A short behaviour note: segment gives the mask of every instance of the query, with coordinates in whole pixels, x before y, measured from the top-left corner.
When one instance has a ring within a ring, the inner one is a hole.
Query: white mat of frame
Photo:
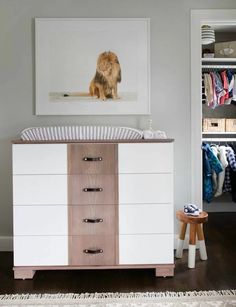
[[[220,291],[205,291],[183,292],[155,292],[137,293],[133,292],[129,293],[91,293],[77,294],[73,293],[63,294],[22,294],[0,295],[0,305],[3,306],[16,306],[14,307],[23,306],[40,306],[38,307],[47,306],[55,307],[59,306],[70,307],[74,306],[79,307],[156,307],[227,307],[236,306],[236,290],[224,290]]]

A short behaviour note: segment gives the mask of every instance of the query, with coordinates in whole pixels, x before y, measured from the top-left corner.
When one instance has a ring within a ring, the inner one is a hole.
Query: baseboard
[[[11,236],[0,236],[0,251],[13,251],[13,237]]]

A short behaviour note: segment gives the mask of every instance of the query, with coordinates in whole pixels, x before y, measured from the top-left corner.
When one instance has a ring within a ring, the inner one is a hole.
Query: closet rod
[[[202,138],[202,141],[215,142],[213,141],[220,142],[230,142],[230,141],[232,142],[236,142],[236,138]]]
[[[236,69],[236,65],[202,65],[203,70],[205,68],[210,69],[208,68],[213,68],[218,69],[216,68],[223,69],[231,69],[229,68],[234,69]]]

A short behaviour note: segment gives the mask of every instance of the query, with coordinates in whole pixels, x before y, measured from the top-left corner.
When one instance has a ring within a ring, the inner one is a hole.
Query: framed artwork
[[[110,115],[133,114],[150,114],[150,33],[149,29],[150,20],[146,18],[107,18],[103,19],[99,18],[92,19],[76,18],[35,18],[35,25],[36,100],[36,115]]]

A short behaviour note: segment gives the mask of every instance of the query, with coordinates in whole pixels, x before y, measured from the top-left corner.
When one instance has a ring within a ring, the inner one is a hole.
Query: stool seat
[[[207,256],[204,236],[203,227],[202,228],[203,223],[207,222],[208,218],[208,213],[204,211],[203,211],[197,216],[186,215],[182,210],[180,210],[176,212],[176,216],[178,220],[182,223],[180,232],[178,242],[176,253],[176,258],[182,258],[184,241],[186,232],[186,229],[188,224],[190,225],[189,242],[188,265],[189,268],[194,268],[195,266],[196,244],[196,236],[198,239],[199,243],[200,255],[200,259],[203,260],[207,260]]]
[[[203,211],[197,216],[186,215],[182,210],[180,210],[176,212],[176,217],[182,222],[187,223],[200,224],[204,223],[208,221],[208,213],[204,211]]]

